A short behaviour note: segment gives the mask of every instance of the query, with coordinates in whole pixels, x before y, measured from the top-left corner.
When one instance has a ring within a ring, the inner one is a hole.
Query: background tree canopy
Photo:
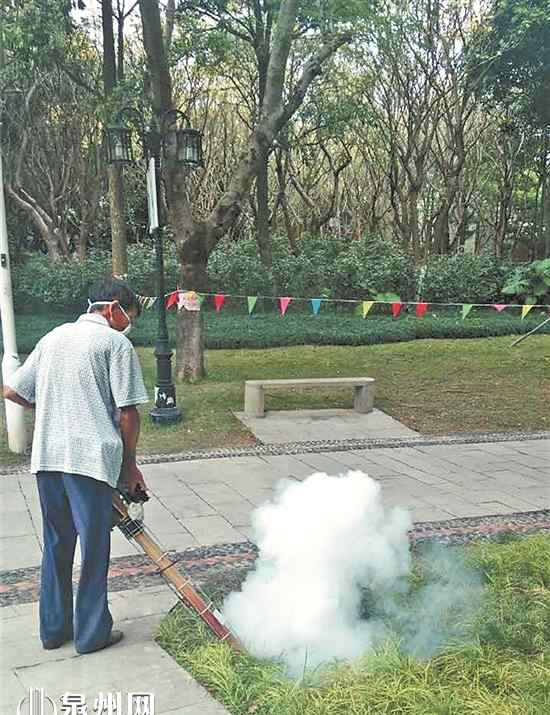
[[[291,267],[310,260],[304,237],[339,244],[338,265],[354,267],[349,289],[368,284],[361,272],[370,255],[362,249],[366,235],[386,244],[388,255],[403,256],[417,269],[439,257],[466,253],[513,262],[550,257],[550,0],[402,0],[368,3],[363,0],[141,0],[6,0],[1,9],[2,146],[10,237],[16,263],[23,265],[37,252],[54,262],[110,260],[113,274],[128,274],[128,244],[150,252],[143,166],[123,170],[106,166],[102,132],[123,105],[135,106],[148,123],[170,108],[180,108],[204,135],[205,168],[192,173],[166,165],[163,174],[167,237],[173,241],[178,284],[194,289],[223,288],[222,266],[227,265],[229,287],[234,241],[256,246],[267,291],[281,285],[280,240],[286,241]],[[178,367],[181,375],[201,373],[199,342],[180,352],[200,358]],[[310,282],[334,293],[329,264],[324,281]],[[201,331],[184,324],[180,340]]]

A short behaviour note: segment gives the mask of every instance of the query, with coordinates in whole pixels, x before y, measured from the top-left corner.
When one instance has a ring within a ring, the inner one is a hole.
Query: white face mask
[[[87,313],[90,313],[93,306],[104,305],[111,305],[117,301],[97,301],[93,302],[88,299],[88,306]],[[132,327],[132,323],[131,320],[126,312],[123,307],[119,304],[120,309],[128,321],[128,325],[122,331],[118,331],[125,335],[127,335],[130,331]]]

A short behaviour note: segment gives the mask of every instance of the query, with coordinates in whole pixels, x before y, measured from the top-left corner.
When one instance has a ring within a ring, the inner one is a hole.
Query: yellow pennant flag
[[[371,309],[375,301],[363,301],[362,306],[363,319],[364,317],[365,319]]]
[[[528,305],[524,305],[522,306],[521,319],[524,319],[525,317],[534,306],[530,304]]]

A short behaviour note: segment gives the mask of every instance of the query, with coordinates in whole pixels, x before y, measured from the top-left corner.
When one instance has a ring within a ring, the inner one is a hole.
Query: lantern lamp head
[[[121,125],[107,127],[105,132],[106,136],[107,152],[108,162],[112,164],[126,164],[134,162],[131,137],[131,129]]]
[[[202,134],[197,130],[190,128],[189,118],[182,112],[176,109],[167,111],[162,119],[163,133],[163,141],[164,155],[166,159],[171,159],[175,164],[191,168],[203,166],[202,145]]]
[[[204,166],[202,152],[202,136],[200,131],[190,128],[183,128],[176,131],[176,160],[178,164],[186,166],[190,168],[200,167]]]

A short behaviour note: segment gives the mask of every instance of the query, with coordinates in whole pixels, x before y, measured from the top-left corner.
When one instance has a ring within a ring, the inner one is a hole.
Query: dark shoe
[[[86,654],[99,651],[114,645],[122,640],[123,636],[123,632],[119,630],[112,630],[108,640],[105,644],[94,649],[87,651],[77,651],[81,654]]]
[[[72,640],[72,638],[68,638],[60,642],[56,642],[44,643],[42,645],[44,650],[50,650],[57,649],[61,647]]]
[[[73,640],[73,635],[71,634],[59,641],[55,641],[45,642],[42,643],[43,649],[47,650],[51,650],[60,648],[65,644]]]

